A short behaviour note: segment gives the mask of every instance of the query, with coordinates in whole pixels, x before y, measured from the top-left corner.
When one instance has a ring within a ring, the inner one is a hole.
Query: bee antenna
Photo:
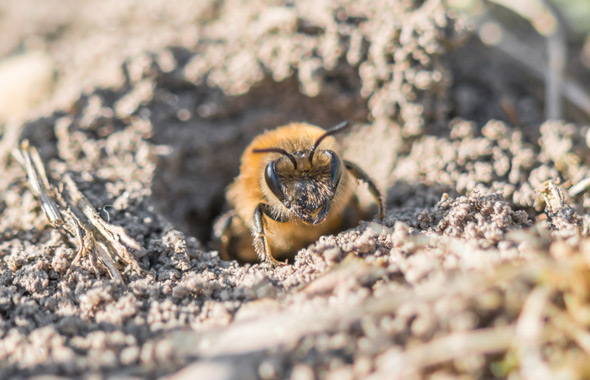
[[[349,121],[345,121],[328,130],[322,135],[317,139],[310,151],[309,156],[309,161],[311,164],[316,149],[325,138],[329,136],[337,133],[345,129],[350,126],[350,125]]]
[[[279,148],[265,148],[263,149],[253,149],[253,153],[277,153],[285,155],[292,163],[295,169],[297,169],[297,162],[294,156],[290,153],[283,149]]]

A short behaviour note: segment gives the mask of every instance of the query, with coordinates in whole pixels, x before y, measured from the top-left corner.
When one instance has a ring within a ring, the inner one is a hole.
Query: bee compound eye
[[[275,196],[282,202],[284,199],[284,194],[282,188],[281,181],[276,172],[275,167],[275,161],[271,161],[271,162],[267,164],[265,171],[265,180],[267,185]]]
[[[325,151],[330,156],[331,162],[330,166],[331,184],[333,189],[336,189],[341,179],[342,173],[342,163],[337,154],[331,151]]]

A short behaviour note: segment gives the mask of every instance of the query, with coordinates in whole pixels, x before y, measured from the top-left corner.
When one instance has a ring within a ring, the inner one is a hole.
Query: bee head
[[[328,213],[330,205],[335,195],[342,176],[343,168],[343,163],[334,151],[317,149],[321,142],[328,136],[340,131],[348,126],[348,122],[344,122],[327,131],[318,138],[310,149],[292,152],[279,148],[255,149],[253,153],[280,153],[281,157],[268,163],[265,169],[265,183],[278,200],[297,217],[307,224],[319,224],[323,222]]]

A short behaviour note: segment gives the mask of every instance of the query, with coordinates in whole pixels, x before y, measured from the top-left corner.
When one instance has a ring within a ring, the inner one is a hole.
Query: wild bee
[[[231,210],[216,221],[215,234],[221,241],[221,256],[225,259],[236,258],[243,261],[251,261],[257,258],[274,266],[281,263],[274,258],[291,259],[297,251],[317,240],[320,236],[340,232],[344,226],[347,212],[356,201],[355,191],[359,180],[366,182],[371,193],[377,202],[379,217],[384,217],[384,205],[379,191],[369,176],[358,165],[340,158],[339,148],[332,135],[348,127],[348,122],[344,122],[326,131],[316,126],[304,123],[292,123],[266,132],[256,137],[245,150],[241,159],[240,173],[227,188],[227,202]]]

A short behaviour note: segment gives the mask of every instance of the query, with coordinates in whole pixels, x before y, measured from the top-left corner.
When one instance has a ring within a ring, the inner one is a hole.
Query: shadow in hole
[[[298,79],[294,76],[279,83],[267,77],[243,96],[227,96],[220,90],[190,83],[160,82],[153,100],[148,106],[155,133],[151,139],[153,143],[170,147],[170,154],[159,159],[152,186],[153,201],[176,227],[205,243],[210,240],[212,223],[221,212],[224,204],[225,188],[238,173],[241,154],[249,142],[262,131],[286,124],[292,121],[302,121],[328,128],[344,120],[355,122],[367,119],[367,102],[358,95],[361,87],[357,72],[354,68],[341,64],[333,71],[324,75],[325,80],[322,90],[316,97],[310,98],[300,93]]]
[[[427,208],[434,207],[440,201],[443,194],[448,193],[451,197],[455,197],[459,195],[453,188],[445,185],[430,185],[419,183],[409,183],[405,181],[396,181],[394,184],[388,187],[386,195],[386,204],[387,208]]]

